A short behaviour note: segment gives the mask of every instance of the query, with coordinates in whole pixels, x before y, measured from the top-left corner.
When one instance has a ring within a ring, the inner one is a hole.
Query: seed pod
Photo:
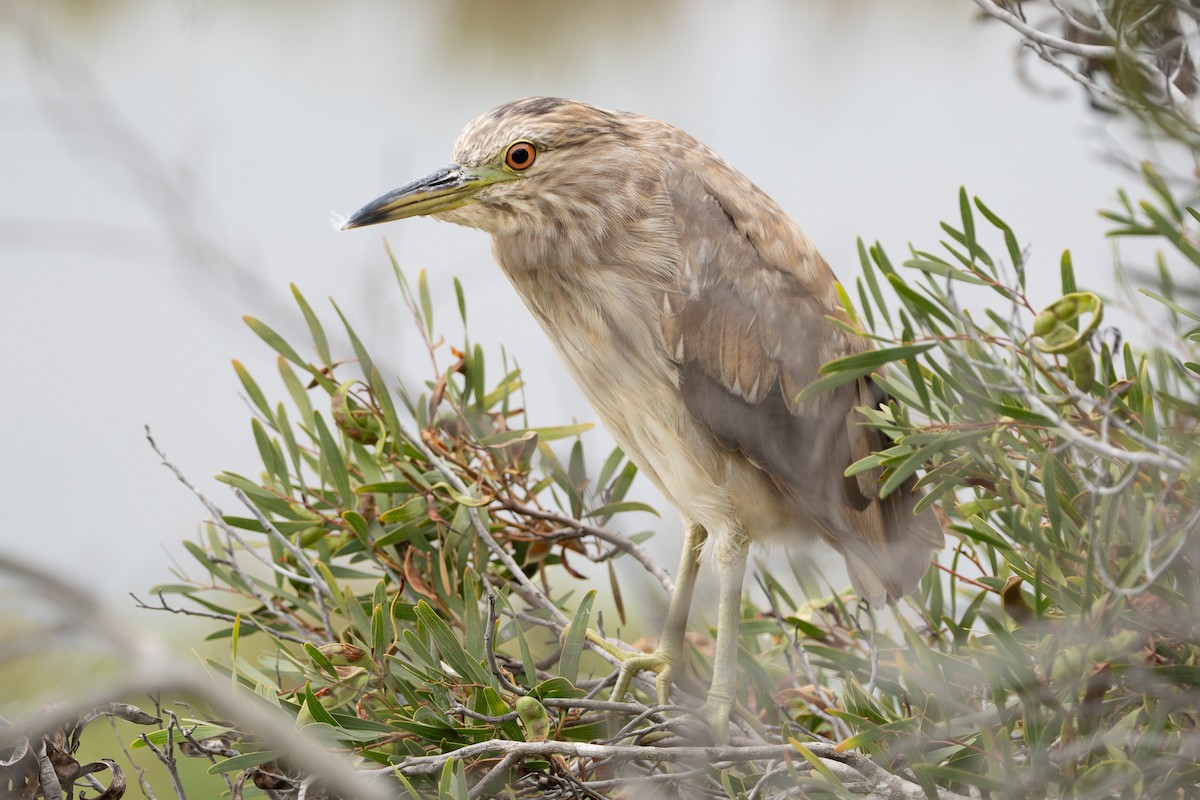
[[[516,700],[515,707],[526,733],[526,740],[530,742],[541,742],[546,740],[550,731],[550,718],[546,709],[537,699],[531,696],[522,696]]]

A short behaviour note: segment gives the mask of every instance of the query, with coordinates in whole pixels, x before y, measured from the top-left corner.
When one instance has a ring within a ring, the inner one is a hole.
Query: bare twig
[[[586,523],[561,513],[541,509],[525,505],[507,499],[500,501],[505,509],[525,516],[553,522],[570,530],[589,535],[612,545],[617,549],[631,556],[659,581],[668,594],[674,592],[674,582],[667,570],[657,563],[642,546],[621,533]]]

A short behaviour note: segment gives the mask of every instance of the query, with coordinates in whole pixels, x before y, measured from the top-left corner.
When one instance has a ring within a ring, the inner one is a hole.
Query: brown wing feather
[[[893,601],[912,590],[928,567],[931,551],[942,544],[942,533],[931,511],[912,515],[916,498],[913,479],[881,500],[878,470],[844,478],[847,465],[888,444],[879,432],[863,427],[858,405],[877,406],[887,399],[870,381],[847,385],[797,405],[794,401],[801,389],[817,377],[821,363],[865,346],[824,318],[832,311],[833,275],[798,229],[757,188],[738,185],[738,196],[754,198],[734,208],[722,200],[719,187],[681,169],[667,177],[667,189],[676,214],[678,240],[685,260],[679,287],[666,297],[662,327],[665,347],[679,369],[681,394],[690,413],[726,448],[741,453],[771,477],[785,499],[802,507],[805,516],[816,521],[824,538],[845,555],[856,590],[868,599]],[[730,170],[724,180],[745,181]]]

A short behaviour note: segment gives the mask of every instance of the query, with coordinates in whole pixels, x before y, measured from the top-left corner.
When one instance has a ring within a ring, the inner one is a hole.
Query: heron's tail
[[[929,507],[914,515],[915,506],[924,494],[916,488],[917,476],[911,476],[886,496],[879,496],[882,469],[872,469],[844,479],[843,491],[845,514],[843,528],[831,543],[844,554],[852,584],[856,592],[873,604],[893,603],[914,590],[930,566],[932,554],[945,544],[942,528],[933,510]],[[879,407],[888,401],[887,395],[868,378],[858,381],[858,404],[851,410],[847,423],[849,450],[844,468],[872,453],[886,449],[892,443],[882,432],[865,426],[859,407]]]

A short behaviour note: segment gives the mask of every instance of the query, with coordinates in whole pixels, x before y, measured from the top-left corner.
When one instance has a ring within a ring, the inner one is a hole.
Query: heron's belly
[[[686,410],[677,382],[679,377],[643,320],[631,320],[618,336],[608,325],[580,325],[577,318],[569,329],[548,323],[539,315],[563,361],[604,424],[627,455],[687,520],[702,524],[718,543],[745,536],[760,542],[768,540],[793,542],[809,536],[816,528],[798,516],[795,505],[786,501],[767,475],[741,455],[723,448]]]

